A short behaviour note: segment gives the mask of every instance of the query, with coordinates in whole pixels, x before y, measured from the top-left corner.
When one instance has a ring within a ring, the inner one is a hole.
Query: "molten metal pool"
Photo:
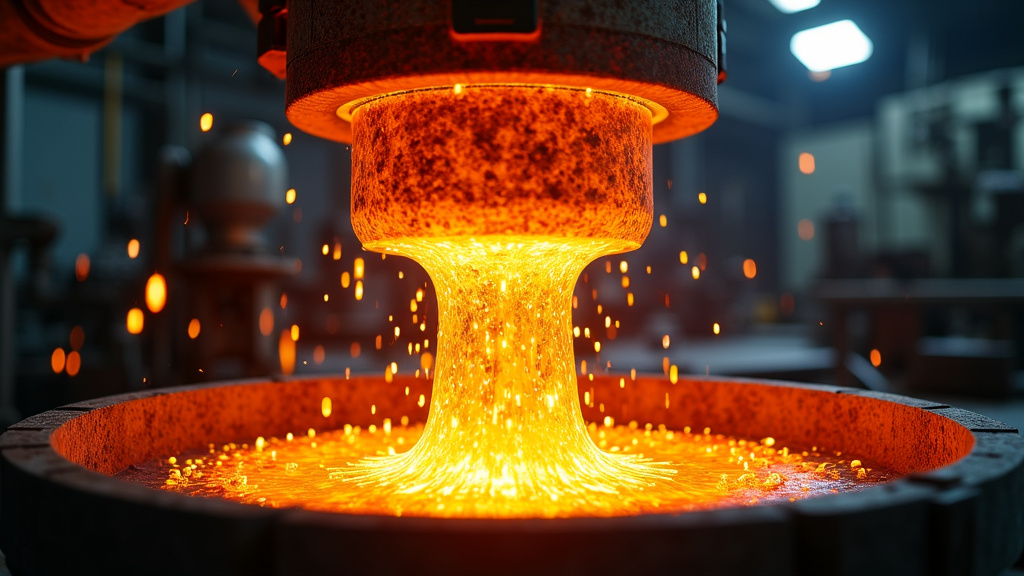
[[[603,425],[589,424],[589,440],[606,456],[630,456],[658,463],[659,479],[611,488],[598,479],[578,478],[570,491],[557,482],[523,493],[522,482],[496,483],[487,494],[454,476],[452,485],[396,488],[375,483],[331,480],[363,473],[360,460],[367,457],[384,458],[407,454],[423,434],[423,426],[393,425],[389,417],[367,427],[345,425],[342,429],[318,433],[312,429],[242,444],[227,443],[135,465],[117,476],[121,479],[192,496],[218,497],[259,506],[290,507],[353,514],[459,517],[526,517],[615,516],[658,513],[671,514],[706,509],[786,501],[851,491],[894,479],[899,476],[886,469],[869,468],[860,460],[816,446],[801,451],[777,446],[773,437],[748,441],[715,434],[708,428],[694,432],[688,426],[676,432],[660,424],[614,426],[610,416]],[[536,472],[527,470],[523,477],[537,477]]]
[[[394,447],[396,455],[413,441],[433,402],[430,379],[398,375],[389,382],[381,377],[322,377],[212,384],[123,395],[69,405],[19,423],[0,438],[0,540],[12,571],[126,573],[179,573],[184,566],[220,573],[311,574],[349,570],[355,572],[477,574],[483,565],[492,573],[662,573],[681,570],[705,574],[997,573],[1018,558],[1023,540],[1024,443],[1013,428],[958,408],[903,397],[842,388],[769,382],[639,376],[635,381],[597,374],[578,395],[588,434],[607,455],[642,453],[653,461],[677,462],[679,485],[673,514],[670,506],[622,517],[518,518],[485,519],[396,516],[387,502],[375,514],[323,512],[380,503],[330,501],[331,495],[366,489],[330,476],[330,469]],[[232,495],[257,506],[185,494]],[[284,499],[313,496],[306,509]],[[293,490],[287,483],[311,477],[318,479]],[[157,489],[120,479],[144,477]],[[766,483],[774,472],[786,478],[781,484]],[[708,509],[708,497],[718,500],[718,508]]]

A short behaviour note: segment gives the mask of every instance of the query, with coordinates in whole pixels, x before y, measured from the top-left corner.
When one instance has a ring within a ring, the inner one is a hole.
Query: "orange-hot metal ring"
[[[361,106],[385,98],[418,92],[442,91],[469,88],[499,88],[503,87],[518,88],[541,88],[580,92],[589,95],[596,94],[621,98],[635,102],[647,108],[651,113],[651,124],[656,125],[668,118],[669,114],[667,109],[654,101],[624,93],[619,93],[607,90],[595,90],[589,87],[546,85],[503,83],[493,84],[461,84],[425,87],[397,92],[376,95],[347,102],[338,108],[336,112],[337,116],[346,122],[352,123],[354,111]]]

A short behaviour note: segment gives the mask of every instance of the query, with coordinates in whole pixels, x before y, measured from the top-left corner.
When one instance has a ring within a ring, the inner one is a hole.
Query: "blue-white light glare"
[[[820,2],[820,0],[768,0],[772,5],[782,13],[790,14],[816,7]]]
[[[863,62],[871,56],[873,49],[872,42],[852,20],[843,20],[798,32],[792,38],[790,46],[791,51],[811,72],[822,72]]]

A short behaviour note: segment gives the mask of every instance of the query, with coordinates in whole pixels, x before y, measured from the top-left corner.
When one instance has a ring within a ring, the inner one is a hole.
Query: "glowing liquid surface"
[[[466,503],[440,494],[412,499],[331,479],[330,469],[366,456],[406,453],[422,434],[423,426],[381,426],[368,429],[352,428],[285,439],[272,438],[257,444],[212,446],[178,455],[172,465],[167,459],[138,464],[120,475],[122,479],[197,497],[217,497],[259,506],[294,507],[341,513],[392,515],[472,516]],[[817,451],[793,452],[773,444],[772,439],[744,440],[698,431],[675,431],[643,426],[599,426],[591,424],[587,435],[609,455],[638,455],[671,462],[674,479],[643,500],[598,493],[591,498],[606,505],[573,511],[562,507],[538,507],[532,516],[617,516],[647,513],[678,513],[703,509],[773,503],[857,490],[893,479],[895,475],[884,469],[866,468],[847,457]]]

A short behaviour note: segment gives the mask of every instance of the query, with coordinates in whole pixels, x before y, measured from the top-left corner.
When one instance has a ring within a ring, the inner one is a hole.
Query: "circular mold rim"
[[[620,389],[618,376],[599,376],[580,384],[580,394],[591,391],[591,407],[581,403],[587,421],[610,415],[621,423],[633,419],[755,438],[771,435],[786,446],[815,445],[857,454],[868,466],[885,464],[905,477],[859,491],[768,505],[660,515],[608,518],[489,520],[357,516],[297,509],[271,509],[156,490],[110,477],[132,464],[206,445],[316,428],[329,430],[348,423],[366,425],[388,417],[423,421],[429,408],[430,380],[402,376],[387,384],[380,377],[303,377],[229,382],[131,393],[67,405],[12,426],[0,439],[0,544],[14,573],[77,571],[119,572],[176,572],[186,565],[224,573],[320,573],[346,569],[389,573],[443,570],[448,573],[607,572],[780,573],[994,573],[1016,561],[1024,544],[1024,442],[1012,427],[971,412],[941,404],[889,394],[829,386],[732,379],[641,377]],[[318,408],[324,395],[333,398],[334,412],[325,419]]]

